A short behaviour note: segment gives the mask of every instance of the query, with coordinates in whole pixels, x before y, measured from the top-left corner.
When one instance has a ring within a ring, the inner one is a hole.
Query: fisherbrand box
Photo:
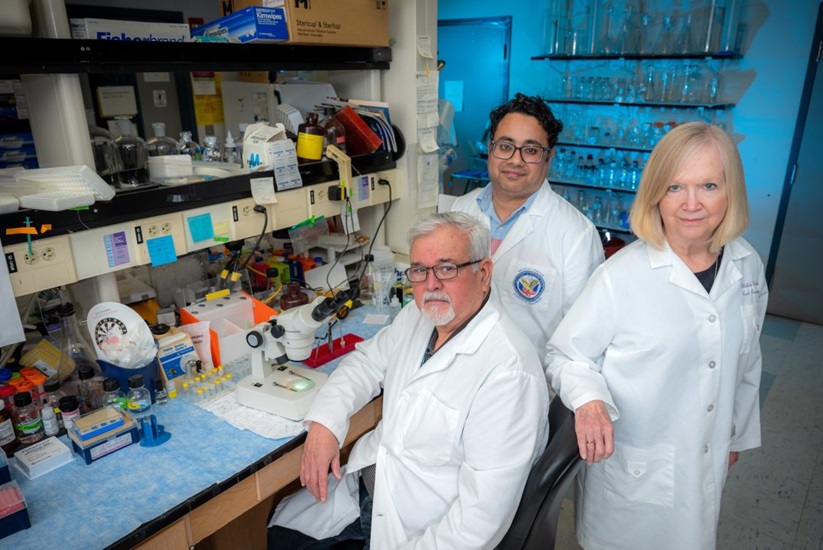
[[[285,17],[285,11],[281,8],[274,8],[251,6],[191,30],[192,37],[218,37],[236,40],[242,43],[251,42],[279,42],[287,40],[289,35]]]
[[[72,39],[79,39],[166,42],[191,42],[188,24],[183,23],[152,23],[129,21],[111,20],[92,18],[70,19]]]
[[[299,44],[380,47],[389,46],[388,23],[388,0],[218,0],[218,8],[223,15],[238,11],[249,6],[260,6],[284,9],[288,28],[288,44]]]

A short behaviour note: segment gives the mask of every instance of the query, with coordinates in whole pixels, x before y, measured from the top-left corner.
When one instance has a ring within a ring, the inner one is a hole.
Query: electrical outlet
[[[4,252],[12,288],[15,296],[21,296],[78,281],[68,235],[32,241],[30,253],[28,243],[23,243],[4,247]]]

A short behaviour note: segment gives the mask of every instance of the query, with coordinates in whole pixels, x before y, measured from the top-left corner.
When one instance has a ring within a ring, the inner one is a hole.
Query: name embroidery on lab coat
[[[517,273],[514,278],[513,284],[516,295],[528,303],[535,303],[540,299],[545,289],[545,281],[541,274],[533,270],[525,269]]]
[[[742,295],[746,296],[754,294],[759,294],[760,292],[759,286],[759,282],[742,282],[741,285]]]

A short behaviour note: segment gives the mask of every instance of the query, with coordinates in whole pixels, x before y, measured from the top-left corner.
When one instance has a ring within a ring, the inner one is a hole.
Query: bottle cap
[[[12,371],[6,368],[0,368],[0,382],[6,382],[10,379],[12,375]]]
[[[94,370],[92,366],[88,365],[81,365],[78,370],[78,376],[80,380],[85,380],[94,377]]]
[[[139,388],[144,386],[144,380],[143,375],[137,374],[129,377],[128,382],[129,388]]]
[[[323,114],[332,116],[335,115],[336,111],[335,107],[331,106],[324,106],[323,109]]]
[[[374,260],[374,255],[372,254],[366,254],[364,258],[364,261],[367,262],[373,262]]]
[[[234,147],[236,146],[234,137],[233,136],[230,130],[229,130],[226,137],[225,143],[225,147]]]
[[[169,325],[161,323],[149,326],[149,328],[153,335],[162,335],[167,333],[170,329]]]
[[[61,388],[61,384],[59,378],[49,378],[44,385],[44,391],[49,392],[53,392],[57,391]]]
[[[165,390],[165,385],[162,380],[158,378],[155,382],[155,388],[158,392],[159,391]]]
[[[75,395],[71,395],[61,398],[58,402],[59,408],[63,413],[76,411],[79,407],[79,401]]]
[[[16,393],[13,399],[14,403],[16,407],[23,407],[32,404],[32,398],[30,393],[26,391]]]
[[[72,316],[75,312],[73,304],[70,301],[58,307],[57,311],[59,316],[64,317]]]
[[[120,389],[120,384],[118,379],[113,377],[108,377],[103,382],[103,387],[104,391],[108,392],[115,391]]]
[[[3,386],[0,386],[0,397],[6,397],[14,395],[16,393],[16,389],[15,386],[7,385]]]

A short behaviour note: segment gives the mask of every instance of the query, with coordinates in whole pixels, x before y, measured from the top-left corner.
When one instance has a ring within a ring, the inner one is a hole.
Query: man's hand
[[[589,464],[595,463],[610,457],[614,450],[613,426],[607,409],[604,403],[598,399],[586,403],[575,410],[575,429],[581,457]]]
[[[728,468],[731,469],[731,468],[739,459],[739,452],[730,452],[729,455]]]
[[[311,495],[321,502],[325,502],[327,497],[328,474],[330,465],[332,473],[336,479],[341,480],[339,442],[332,432],[324,426],[316,422],[312,422],[309,428],[307,437],[303,447],[300,478],[301,485],[307,488]]]

